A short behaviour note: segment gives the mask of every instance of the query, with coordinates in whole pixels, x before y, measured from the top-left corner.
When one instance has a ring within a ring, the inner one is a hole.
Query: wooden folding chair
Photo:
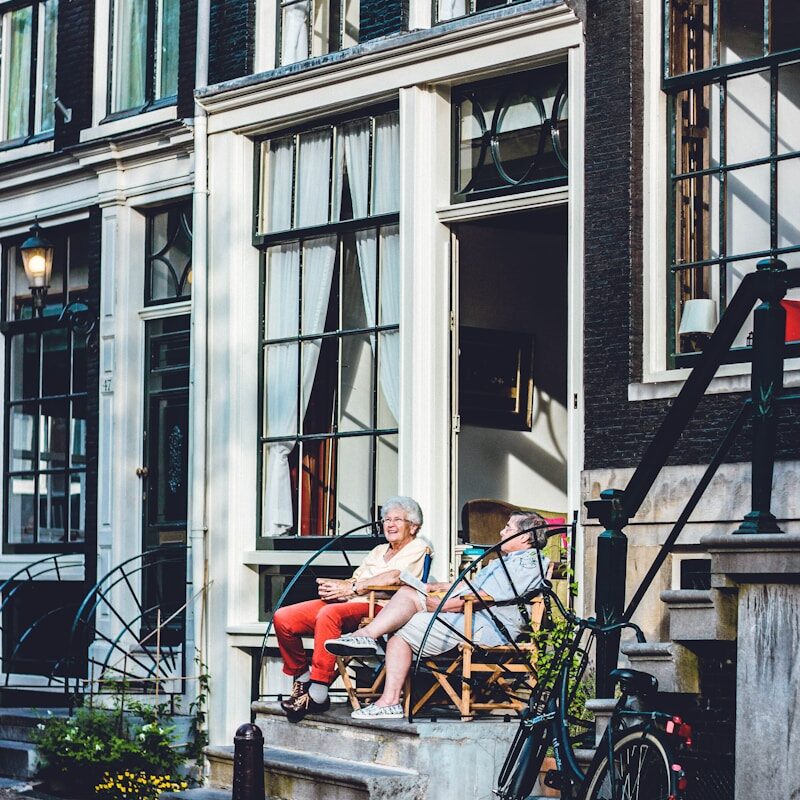
[[[484,647],[472,643],[474,614],[491,601],[486,599],[482,601],[474,595],[465,595],[463,642],[453,650],[439,656],[423,659],[424,673],[429,674],[432,682],[414,702],[408,706],[413,716],[419,715],[425,707],[444,700],[455,707],[463,720],[471,719],[479,713],[519,712],[525,706],[528,694],[537,682],[536,664],[537,646],[531,641],[520,641],[496,646]],[[529,610],[532,630],[539,630],[545,613],[544,599],[537,596],[530,601]],[[547,580],[552,577],[553,563],[548,567]]]

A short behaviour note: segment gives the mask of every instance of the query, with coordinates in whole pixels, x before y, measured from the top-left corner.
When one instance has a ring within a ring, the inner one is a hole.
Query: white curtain
[[[283,7],[282,14],[281,39],[281,64],[290,64],[307,59],[308,55],[310,3],[306,0]]]
[[[353,218],[358,219],[368,216],[369,158],[370,119],[360,119],[342,128],[342,133],[349,183],[353,206]]]
[[[328,191],[330,171],[331,139],[331,129],[324,129],[299,135],[299,152],[296,201],[296,227],[304,227],[328,223]]]
[[[32,7],[27,7],[8,12],[7,23],[10,29],[9,38],[7,103],[5,139],[12,139],[27,136],[29,132],[29,100],[31,92],[30,75],[32,48]]]
[[[463,16],[467,14],[466,0],[439,0],[438,7],[438,20],[443,21]]]
[[[265,184],[265,189],[262,202],[265,206],[265,212],[262,224],[264,232],[273,232],[290,230],[291,224],[293,161],[294,150],[292,136],[284,139],[270,140],[269,149],[266,160],[267,170],[263,177]]]
[[[375,215],[399,211],[400,187],[400,163],[399,112],[391,112],[376,119],[374,158],[374,191],[372,203],[372,214]]]
[[[147,33],[147,0],[116,0],[114,7],[114,57],[113,62],[114,74],[113,111],[120,111],[144,105],[145,100],[146,43]]]

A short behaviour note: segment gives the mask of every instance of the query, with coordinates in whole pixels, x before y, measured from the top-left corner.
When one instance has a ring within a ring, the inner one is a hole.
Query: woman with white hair
[[[275,613],[273,623],[283,664],[283,671],[294,679],[291,695],[281,703],[289,721],[298,721],[311,712],[322,713],[330,707],[328,688],[335,675],[335,657],[325,649],[324,643],[356,628],[369,610],[369,603],[361,598],[371,584],[398,585],[400,573],[405,570],[420,578],[423,572],[427,544],[416,538],[423,521],[422,509],[412,497],[398,496],[387,499],[383,505],[381,521],[386,542],[370,551],[349,580],[317,579],[319,598],[283,607]],[[310,664],[301,637],[314,635],[314,646]],[[385,601],[378,600],[378,612]]]

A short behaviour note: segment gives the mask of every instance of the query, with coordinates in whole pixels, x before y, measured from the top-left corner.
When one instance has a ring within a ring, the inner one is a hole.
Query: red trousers
[[[330,685],[336,673],[335,657],[324,648],[325,640],[339,637],[343,633],[355,630],[369,611],[369,604],[365,602],[327,602],[315,599],[283,607],[275,613],[273,623],[283,664],[284,673],[293,677],[303,674],[308,667],[308,658],[302,643],[302,636],[313,636],[314,646],[311,661],[311,680]],[[381,609],[376,605],[376,613]]]

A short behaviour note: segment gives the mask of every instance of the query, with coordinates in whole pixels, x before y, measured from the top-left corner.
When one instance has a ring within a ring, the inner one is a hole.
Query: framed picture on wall
[[[462,423],[511,430],[530,431],[532,423],[531,413],[533,385],[533,334],[462,326],[459,331],[459,412]]]

